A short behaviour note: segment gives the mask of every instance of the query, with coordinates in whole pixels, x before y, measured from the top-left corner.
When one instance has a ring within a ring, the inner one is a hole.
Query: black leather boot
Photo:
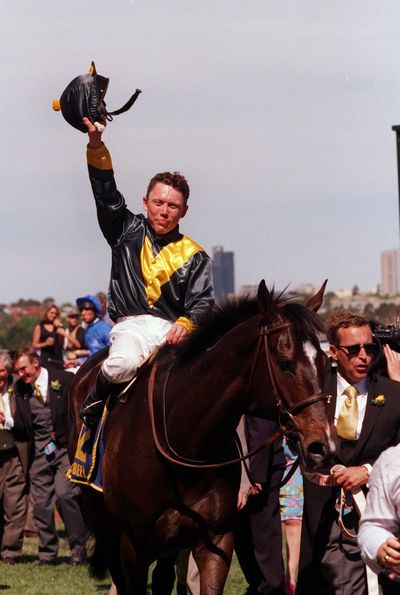
[[[96,383],[89,393],[80,410],[80,418],[88,428],[95,428],[100,420],[103,410],[104,404],[114,385],[107,380],[100,370],[97,376]]]

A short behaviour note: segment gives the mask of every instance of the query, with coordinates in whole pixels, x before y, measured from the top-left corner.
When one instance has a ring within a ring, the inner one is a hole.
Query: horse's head
[[[318,332],[324,331],[323,323],[316,313],[322,302],[326,281],[316,295],[311,298],[306,306],[277,298],[267,288],[263,280],[258,288],[258,304],[262,316],[260,330],[262,337],[266,362],[269,389],[273,394],[282,425],[286,427],[291,438],[296,442],[303,465],[314,470],[329,463],[336,449],[337,441],[335,428],[328,418],[326,402],[323,396],[323,381],[327,358],[320,346]]]

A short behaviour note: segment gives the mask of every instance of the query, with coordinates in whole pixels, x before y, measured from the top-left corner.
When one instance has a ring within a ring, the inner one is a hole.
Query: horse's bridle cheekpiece
[[[101,132],[104,128],[104,124],[106,120],[111,121],[113,116],[123,113],[129,110],[141,92],[138,88],[127,102],[120,109],[111,112],[107,111],[104,99],[109,83],[109,78],[97,74],[96,68],[93,60],[88,73],[77,77],[71,81],[63,92],[59,100],[54,100],[52,106],[55,111],[60,111],[65,119],[70,125],[86,134],[87,129],[82,120],[86,116]]]

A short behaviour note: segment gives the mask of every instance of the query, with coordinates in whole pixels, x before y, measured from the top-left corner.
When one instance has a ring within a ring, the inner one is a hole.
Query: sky
[[[241,0],[69,0],[0,0],[1,127],[0,131],[2,276],[0,302],[6,303],[21,297],[41,299],[51,296],[59,303],[108,288],[111,253],[98,227],[85,162],[86,135],[69,126],[50,106],[73,78],[86,72],[94,58],[98,73],[111,78],[106,98],[108,110],[120,108],[137,87],[143,91],[133,108],[110,123],[103,137],[112,154],[117,184],[132,211],[139,212],[148,181],[156,171],[179,170],[188,178],[191,188],[188,213],[180,229],[211,253],[216,244],[235,253],[236,288],[265,279],[268,285],[295,287],[303,283],[318,285],[327,277],[330,291],[355,285],[368,292],[380,281],[380,251],[399,246],[396,138],[391,125],[400,124],[400,4],[393,0]]]

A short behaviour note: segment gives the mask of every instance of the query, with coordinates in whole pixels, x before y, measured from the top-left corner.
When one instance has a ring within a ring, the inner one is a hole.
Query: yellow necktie
[[[358,409],[357,396],[359,393],[357,389],[353,386],[349,386],[345,389],[344,393],[347,397],[344,402],[339,413],[336,426],[337,432],[339,436],[348,440],[355,440],[358,422]]]
[[[40,388],[38,384],[35,383],[34,386],[34,393],[37,398],[40,402],[44,403],[44,399]]]

